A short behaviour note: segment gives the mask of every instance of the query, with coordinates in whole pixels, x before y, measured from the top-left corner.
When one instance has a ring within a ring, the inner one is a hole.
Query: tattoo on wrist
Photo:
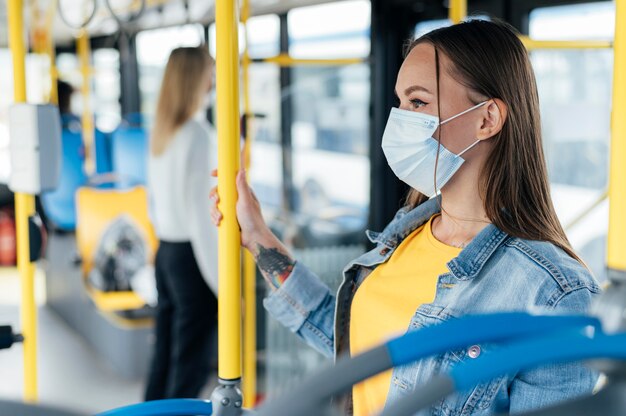
[[[291,258],[281,252],[276,248],[267,249],[259,244],[257,244],[257,248],[258,252],[255,256],[255,258],[257,265],[263,274],[275,288],[280,287],[289,276],[293,270],[295,263]]]

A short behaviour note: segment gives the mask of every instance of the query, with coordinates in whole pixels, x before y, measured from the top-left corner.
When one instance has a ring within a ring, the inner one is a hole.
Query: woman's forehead
[[[404,90],[413,85],[417,84],[435,93],[437,89],[437,77],[436,62],[439,61],[439,85],[445,87],[441,90],[447,90],[452,89],[456,91],[458,86],[464,92],[466,89],[465,85],[457,78],[451,75],[452,71],[450,71],[452,62],[446,55],[439,50],[436,59],[435,54],[435,48],[430,42],[423,42],[415,46],[406,57],[399,72],[396,85],[396,90],[399,94]]]
[[[436,91],[436,67],[435,50],[432,44],[425,42],[414,46],[405,59],[399,71],[397,83],[398,90],[406,88],[410,85],[418,84],[431,91]]]

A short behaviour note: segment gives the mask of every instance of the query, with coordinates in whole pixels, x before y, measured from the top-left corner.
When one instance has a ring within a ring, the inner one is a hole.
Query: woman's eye
[[[414,99],[409,101],[411,102],[411,103],[414,108],[419,108],[423,106],[427,105],[427,103],[419,99]]]

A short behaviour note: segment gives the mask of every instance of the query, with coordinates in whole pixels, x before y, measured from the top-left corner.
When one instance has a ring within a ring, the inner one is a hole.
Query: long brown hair
[[[538,93],[535,78],[527,52],[513,28],[504,22],[472,20],[430,32],[409,44],[407,53],[418,44],[429,43],[433,45],[437,54],[442,52],[452,63],[446,70],[472,91],[490,99],[498,98],[506,104],[508,111],[502,130],[494,138],[494,144],[481,173],[479,188],[484,201],[486,214],[493,224],[511,236],[532,240],[551,242],[562,249],[569,255],[584,264],[574,251],[557,217],[550,195],[550,190],[542,142]],[[427,197],[412,189],[406,198],[407,206],[414,207],[425,201]],[[437,77],[439,77],[439,60],[437,60]]]
[[[192,117],[199,108],[205,93],[206,78],[214,65],[206,47],[181,47],[173,50],[168,60],[163,77],[156,110],[155,121],[151,136],[151,151],[153,155],[159,155],[163,153],[179,128]]]

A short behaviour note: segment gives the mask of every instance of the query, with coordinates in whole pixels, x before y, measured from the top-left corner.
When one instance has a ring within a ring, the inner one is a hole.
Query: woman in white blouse
[[[209,351],[217,317],[217,230],[210,222],[208,214],[210,210],[209,191],[214,184],[209,172],[216,166],[216,140],[212,127],[199,116],[204,100],[212,85],[213,63],[205,47],[191,48],[177,48],[171,53],[163,77],[151,139],[148,169],[148,185],[153,220],[160,243],[155,262],[158,299],[156,322],[156,344],[145,395],[146,400],[197,397],[207,380],[209,373]]]

